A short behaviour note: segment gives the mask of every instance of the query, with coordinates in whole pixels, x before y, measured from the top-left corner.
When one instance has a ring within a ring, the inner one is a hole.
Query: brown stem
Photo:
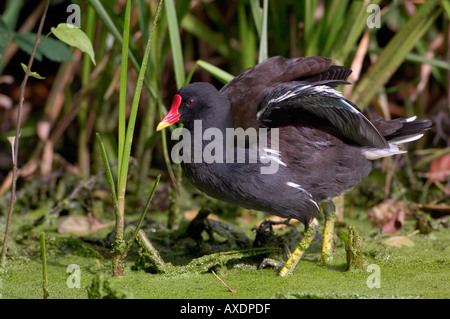
[[[232,293],[236,293],[236,290],[231,289],[219,276],[215,273],[213,269],[211,269],[211,271],[218,280]]]
[[[20,96],[17,117],[17,122],[15,138],[13,148],[13,176],[11,188],[11,197],[9,210],[7,219],[1,259],[1,263],[3,266],[6,260],[7,247],[7,243],[9,235],[10,226],[15,204],[16,194],[17,165],[18,158],[19,140],[20,129],[21,127],[22,113],[24,98],[25,89],[38,45],[40,41],[40,37],[48,8],[49,6],[50,0],[47,0],[45,6],[40,23],[33,49],[28,63],[28,67],[25,73],[23,81],[20,88]]]

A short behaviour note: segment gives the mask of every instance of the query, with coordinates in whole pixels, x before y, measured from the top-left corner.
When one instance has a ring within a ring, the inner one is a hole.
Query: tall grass
[[[128,249],[127,248],[131,243],[126,243],[124,239],[125,199],[127,187],[128,173],[130,162],[131,150],[135,128],[138,109],[151,48],[154,31],[157,25],[161,5],[163,1],[160,0],[155,13],[151,32],[148,38],[143,58],[140,66],[138,79],[136,84],[130,113],[128,119],[128,124],[126,117],[126,106],[128,62],[130,31],[131,1],[127,1],[123,29],[123,36],[121,60],[120,77],[118,140],[118,171],[117,192],[114,186],[111,173],[109,169],[110,165],[101,138],[97,135],[106,169],[116,216],[115,239],[113,246],[113,272],[114,276],[123,276],[124,260]],[[153,195],[155,188],[159,181],[159,177],[155,182],[154,189],[147,205],[147,209]],[[133,235],[131,242],[136,238]],[[138,228],[135,233],[137,234]]]

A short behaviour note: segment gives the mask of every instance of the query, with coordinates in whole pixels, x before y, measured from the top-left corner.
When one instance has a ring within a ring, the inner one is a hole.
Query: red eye
[[[189,99],[187,102],[187,103],[189,106],[193,106],[194,104],[194,100],[193,99]]]

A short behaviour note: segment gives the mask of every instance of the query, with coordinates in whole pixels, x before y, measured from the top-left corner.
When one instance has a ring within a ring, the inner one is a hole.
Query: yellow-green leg
[[[335,206],[332,201],[322,203],[322,207],[325,217],[325,223],[324,227],[323,238],[321,258],[321,262],[324,263],[327,261],[331,260],[332,256],[333,245],[334,229],[334,225],[336,217],[335,212]]]
[[[306,231],[305,230],[304,236],[291,255],[288,260],[278,274],[281,276],[285,276],[293,273],[305,251],[310,245],[315,236],[319,229],[319,224],[316,218],[313,218],[309,224]]]

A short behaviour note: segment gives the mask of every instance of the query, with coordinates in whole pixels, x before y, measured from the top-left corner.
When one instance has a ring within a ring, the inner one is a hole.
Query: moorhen
[[[324,57],[310,57],[286,58],[277,56],[268,59],[240,74],[218,91],[215,87],[207,83],[192,83],[181,88],[175,95],[169,112],[159,123],[157,131],[177,122],[183,123],[183,128],[176,129],[182,136],[181,146],[176,144],[172,150],[181,158],[182,169],[189,180],[199,189],[210,196],[245,208],[259,210],[286,218],[295,218],[305,224],[305,235],[278,274],[285,275],[293,273],[301,257],[320,227],[316,217],[321,202],[325,218],[322,252],[322,261],[331,257],[334,221],[334,206],[330,199],[348,190],[369,174],[372,168],[372,160],[405,152],[399,149],[398,144],[417,140],[431,125],[431,121],[400,118],[386,121],[379,118],[369,121],[357,106],[334,89],[337,85],[350,83],[343,81],[351,72],[349,68],[331,65],[331,60]]]

